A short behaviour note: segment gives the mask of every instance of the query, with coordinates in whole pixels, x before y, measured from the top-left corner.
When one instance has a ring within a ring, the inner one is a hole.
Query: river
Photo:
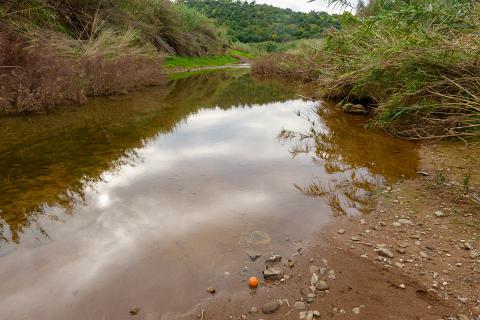
[[[26,319],[132,319],[129,310],[140,308],[142,319],[174,318],[211,298],[205,289],[214,285],[218,294],[231,295],[246,289],[245,280],[251,275],[261,276],[264,257],[276,252],[286,257],[298,254],[297,249],[307,243],[314,232],[328,225],[336,215],[367,215],[374,205],[371,195],[386,182],[414,175],[418,157],[415,145],[363,128],[364,118],[340,113],[329,104],[298,97],[308,89],[292,80],[253,78],[247,69],[204,73],[170,81],[162,86],[115,98],[92,98],[86,105],[67,107],[47,114],[0,118],[0,318],[9,320]],[[253,262],[248,254],[263,256]]]

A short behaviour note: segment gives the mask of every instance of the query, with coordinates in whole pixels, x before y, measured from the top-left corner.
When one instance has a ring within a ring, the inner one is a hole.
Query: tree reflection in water
[[[364,124],[366,118],[344,114],[328,103],[322,103],[315,111],[308,114],[296,114],[309,122],[309,130],[305,132],[296,132],[283,129],[278,136],[279,140],[290,145],[289,151],[294,158],[300,155],[308,156],[319,166],[323,168],[323,175],[314,177],[307,186],[295,184],[295,187],[309,196],[316,197],[321,197],[326,200],[335,216],[344,215],[352,216],[369,212],[374,208],[375,202],[373,195],[378,187],[401,178],[414,175],[419,161],[416,145],[409,142],[399,140],[383,133],[365,129]]]

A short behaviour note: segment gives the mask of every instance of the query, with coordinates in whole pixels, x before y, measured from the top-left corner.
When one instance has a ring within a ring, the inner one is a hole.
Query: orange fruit
[[[248,280],[248,284],[250,288],[255,288],[257,287],[259,282],[257,278],[255,277],[250,277]]]

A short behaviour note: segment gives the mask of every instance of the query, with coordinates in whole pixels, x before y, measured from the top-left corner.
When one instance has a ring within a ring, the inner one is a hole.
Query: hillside
[[[335,17],[323,12],[314,12],[306,13],[293,11],[290,9],[284,9],[263,4],[256,4],[255,2],[224,0],[179,0],[179,2],[196,9],[228,28],[228,34],[232,39],[247,43],[267,41],[286,41],[303,38],[311,38],[320,37],[327,28],[338,28],[340,24]]]

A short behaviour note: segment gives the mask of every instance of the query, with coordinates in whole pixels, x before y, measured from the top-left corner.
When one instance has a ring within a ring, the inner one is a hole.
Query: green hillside
[[[313,38],[320,37],[327,28],[338,28],[340,24],[335,17],[323,12],[317,12],[313,11],[309,13],[297,12],[288,9],[284,9],[263,4],[256,4],[255,2],[224,0],[179,0],[179,2],[199,10],[207,16],[214,19],[221,25],[228,27],[228,34],[232,39],[247,43],[267,41],[286,41],[303,38]]]

